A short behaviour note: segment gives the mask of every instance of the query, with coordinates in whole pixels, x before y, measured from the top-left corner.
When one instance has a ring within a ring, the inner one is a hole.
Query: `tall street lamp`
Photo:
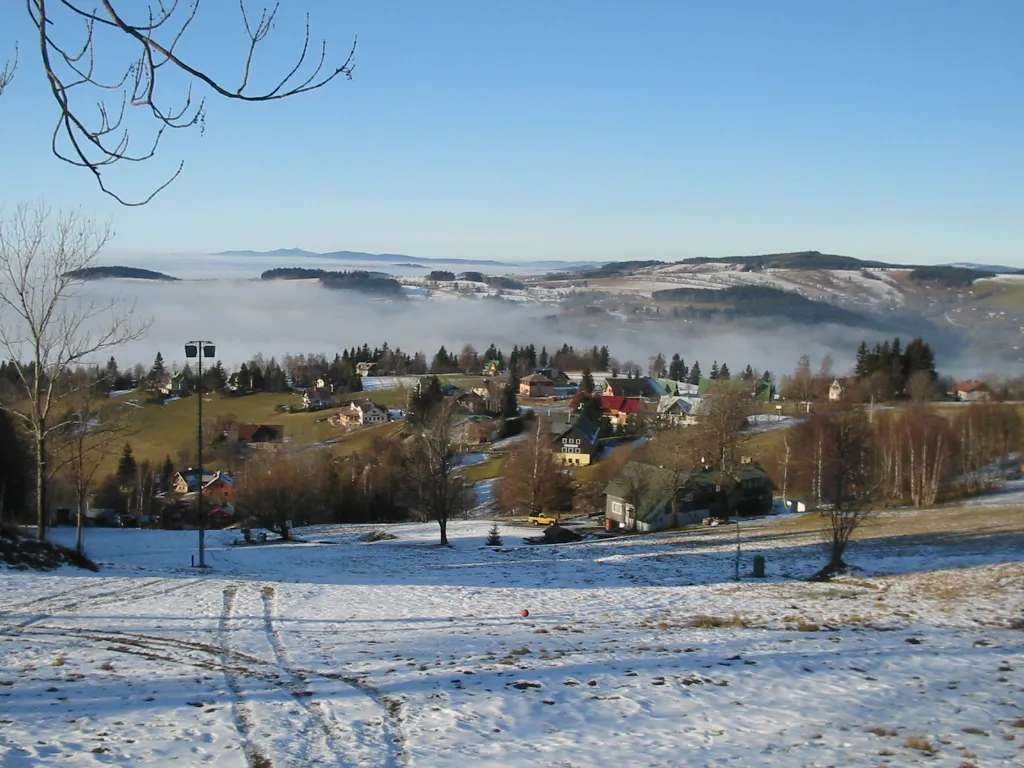
[[[203,358],[214,358],[216,353],[213,342],[204,340],[193,340],[185,343],[185,355],[187,359],[198,359],[197,392],[198,410],[197,435],[198,492],[197,507],[199,530],[199,568],[205,568],[205,543],[206,521],[203,505],[203,463],[202,454],[203,444],[202,421],[202,365]]]

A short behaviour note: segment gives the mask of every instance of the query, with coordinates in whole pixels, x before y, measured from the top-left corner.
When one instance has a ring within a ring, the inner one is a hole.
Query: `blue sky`
[[[111,250],[123,252],[209,252],[233,248],[349,249],[439,257],[519,259],[668,259],[811,249],[919,264],[967,260],[1024,265],[1024,3],[1014,0],[982,2],[640,2],[380,2],[355,4],[324,0],[282,4],[281,21],[259,60],[265,75],[286,68],[300,40],[296,5],[310,8],[315,33],[328,37],[334,57],[343,57],[354,34],[360,36],[355,80],[270,106],[209,101],[206,131],[169,135],[156,162],[111,175],[120,192],[146,192],[183,158],[184,175],[143,209],[124,209],[103,197],[86,174],[49,156],[49,137],[55,118],[21,3],[0,6],[0,62],[16,38],[22,46],[20,75],[0,101],[0,204],[44,198],[55,206],[75,205],[112,224],[117,234]],[[231,81],[238,69],[237,5],[207,3],[187,44],[197,60]]]

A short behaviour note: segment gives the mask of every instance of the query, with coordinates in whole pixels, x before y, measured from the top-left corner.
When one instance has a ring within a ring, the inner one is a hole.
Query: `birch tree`
[[[79,295],[80,271],[90,266],[112,235],[108,230],[74,212],[55,215],[42,204],[34,207],[21,205],[9,217],[0,213],[0,347],[17,366],[16,396],[10,404],[2,405],[19,420],[30,437],[33,452],[35,488],[34,503],[38,538],[44,539],[48,528],[46,485],[52,474],[49,464],[51,437],[65,425],[58,415],[73,410],[65,405],[81,395],[81,388],[68,373],[72,368],[104,356],[109,349],[142,336],[147,325],[134,322],[134,306],[117,301],[97,302]]]

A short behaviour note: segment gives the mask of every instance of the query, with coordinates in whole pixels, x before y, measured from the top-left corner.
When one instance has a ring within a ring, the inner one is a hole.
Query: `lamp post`
[[[198,360],[197,389],[198,412],[197,431],[197,458],[198,484],[197,507],[199,530],[199,568],[205,568],[205,541],[206,523],[202,492],[203,488],[203,469],[202,450],[203,446],[202,423],[202,358],[213,358],[216,353],[213,342],[204,340],[193,340],[185,343],[185,355],[188,360],[194,358]]]

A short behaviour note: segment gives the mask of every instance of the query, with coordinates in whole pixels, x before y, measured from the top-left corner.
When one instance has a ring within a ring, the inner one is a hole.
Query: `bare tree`
[[[643,508],[644,502],[652,486],[653,467],[639,462],[632,462],[626,466],[621,475],[624,486],[624,500],[626,504],[626,510],[624,520],[629,528],[635,530],[637,525],[637,515]]]
[[[84,554],[84,525],[89,494],[94,488],[96,473],[126,436],[133,432],[130,415],[122,403],[98,400],[89,393],[84,393],[80,400],[70,406],[74,409],[59,420],[62,426],[55,434],[53,461],[56,470],[62,470],[74,495],[76,506],[76,549],[79,554]]]
[[[821,511],[823,518],[823,534],[829,558],[828,563],[814,578],[826,579],[845,568],[844,554],[855,532],[871,515],[873,499],[877,485],[873,471],[871,428],[864,412],[837,412],[817,414],[801,428],[799,444],[814,455],[820,476],[820,491],[824,505]]]
[[[74,212],[54,217],[45,206],[19,206],[11,217],[0,217],[0,346],[16,364],[18,397],[7,409],[21,421],[31,438],[34,455],[37,537],[44,539],[47,531],[46,487],[51,435],[64,425],[57,415],[66,410],[62,405],[82,392],[67,372],[73,367],[97,357],[113,347],[142,336],[147,326],[134,324],[134,306],[114,302],[98,303],[77,295],[78,271],[89,266],[110,237],[110,233]]]
[[[460,370],[466,374],[471,374],[479,368],[479,358],[476,348],[471,344],[467,343],[463,347],[459,355],[458,362]]]
[[[141,163],[154,157],[166,130],[205,127],[204,98],[193,95],[193,87],[207,89],[219,98],[249,102],[274,101],[317,90],[339,77],[352,78],[356,41],[339,65],[328,65],[326,41],[316,45],[311,39],[310,20],[306,14],[304,39],[296,47],[295,63],[262,86],[255,85],[257,50],[276,26],[279,3],[253,14],[244,0],[239,0],[240,24],[248,43],[234,83],[213,73],[211,68],[183,49],[188,31],[200,22],[200,1],[162,0],[143,2],[136,0],[26,0],[25,4],[39,52],[40,62],[59,114],[50,145],[55,156],[74,166],[90,170],[101,190],[125,205],[144,205],[181,173],[183,163],[150,194],[132,203],[109,188],[103,174],[111,165]],[[140,146],[128,124],[137,113],[152,127]],[[196,46],[193,51],[220,53],[227,45],[223,31],[215,28],[213,43]],[[17,64],[17,48],[14,59],[0,73],[0,94],[11,81]],[[177,103],[163,86],[178,87]]]
[[[517,442],[510,450],[508,460],[498,488],[498,500],[504,508],[527,513],[531,515],[546,512],[553,513],[570,505],[572,496],[571,480],[563,473],[554,455],[552,439],[545,419],[540,417],[535,420],[525,440]]]
[[[425,516],[435,520],[439,523],[441,545],[448,545],[447,522],[470,507],[471,486],[459,472],[456,460],[458,441],[454,420],[455,415],[453,402],[448,400],[429,411],[421,424],[415,426],[406,448],[406,472],[407,492],[411,506],[419,510]]]
[[[302,524],[305,519],[318,505],[318,489],[314,479],[314,464],[310,454],[273,452],[262,452],[248,460],[238,480],[235,499],[238,510],[243,514],[255,517],[263,527],[276,532],[285,540],[290,540],[293,526]]]
[[[692,444],[698,448],[701,455],[699,463],[708,466],[724,475],[730,475],[740,462],[742,448],[750,436],[744,430],[753,408],[753,388],[724,383],[713,387],[703,399],[698,410],[698,425],[692,436]]]

